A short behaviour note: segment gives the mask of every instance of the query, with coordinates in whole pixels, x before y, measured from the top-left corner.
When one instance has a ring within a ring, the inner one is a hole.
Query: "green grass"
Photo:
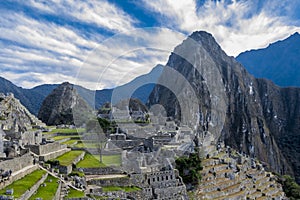
[[[71,139],[69,140],[64,142],[61,144],[65,144],[71,146],[75,144],[75,143],[79,141],[75,139]]]
[[[22,195],[34,185],[37,181],[41,179],[44,174],[46,174],[46,172],[42,170],[37,170],[16,181],[4,188],[5,189],[0,190],[0,195],[5,195],[6,193],[6,189],[13,189],[14,191],[13,195],[15,198],[19,198]]]
[[[86,168],[93,168],[109,166],[120,166],[121,164],[121,156],[120,154],[114,155],[103,155],[102,160],[103,158],[103,163],[100,163],[100,157],[101,156],[97,155],[86,154],[84,159],[81,161],[76,165],[77,167]]]
[[[141,190],[139,187],[133,186],[121,186],[123,187],[115,186],[104,186],[103,188],[102,186],[103,192],[119,191],[132,192],[133,192]]]
[[[80,140],[80,136],[76,135],[70,135],[66,136],[57,136],[50,138],[56,141],[64,139],[69,138],[73,140]]]
[[[69,198],[76,198],[85,197],[85,195],[83,191],[79,191],[72,188],[70,188],[69,191],[68,195],[66,199]]]
[[[90,168],[105,167],[106,165],[104,163],[100,163],[99,161],[100,159],[98,158],[97,160],[96,156],[94,156],[90,154],[85,154],[85,155],[84,159],[79,162],[76,166],[82,168]],[[98,155],[97,157],[99,157]]]
[[[82,141],[78,142],[78,143],[74,145],[74,147],[81,148],[98,148],[98,143],[97,143],[93,141]]]
[[[70,134],[74,134],[81,133],[85,132],[85,129],[83,128],[73,129],[69,129],[65,128],[67,129],[52,129],[51,131],[47,132],[44,133],[48,134],[59,133]]]
[[[73,162],[83,151],[70,151],[62,155],[55,159],[56,160],[58,160],[60,164],[60,165],[65,166],[71,165]]]
[[[105,165],[112,166],[110,165],[120,166],[121,164],[121,155],[119,154],[115,155],[104,155],[103,158],[103,162]],[[97,159],[98,157],[100,161],[100,158],[98,154]]]
[[[39,197],[43,199],[53,199],[56,193],[57,189],[59,185],[57,182],[58,179],[50,175],[48,175],[48,176],[44,183],[47,185],[45,187],[41,186],[40,186],[35,194],[30,198],[30,200],[34,200]],[[50,183],[50,178],[53,181],[51,182]]]

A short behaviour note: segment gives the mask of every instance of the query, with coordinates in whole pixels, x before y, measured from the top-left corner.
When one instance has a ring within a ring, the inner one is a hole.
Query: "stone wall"
[[[154,198],[157,199],[187,199],[187,197],[186,188],[178,174],[178,170],[168,170],[164,171],[160,171],[148,173],[134,174],[130,174],[131,185],[134,185],[144,189],[142,193],[145,198],[150,199]]]
[[[61,191],[61,187],[62,185],[60,180],[58,180],[59,182],[59,184],[55,195],[53,199],[51,200],[56,200],[60,199]]]
[[[116,174],[120,174],[124,173],[120,170],[115,168],[109,167],[105,167],[103,168],[83,168],[83,172],[87,175],[99,175]]]
[[[131,183],[129,177],[121,177],[123,178],[118,178],[102,179],[94,179],[87,181],[88,186],[89,185],[106,186],[131,186]]]
[[[159,199],[182,199],[182,197],[186,196],[186,189],[184,185],[182,185],[180,186],[164,188],[155,188],[154,190],[155,195],[156,193],[156,198]]]
[[[39,181],[28,190],[18,199],[22,200],[26,200],[30,198],[37,190],[41,184],[45,181],[48,176],[48,173],[46,173]]]
[[[13,159],[2,161],[0,163],[0,169],[2,169],[6,171],[8,170],[12,170],[12,172],[15,172],[20,170],[24,168],[33,164],[33,157],[29,154],[31,153],[27,153],[22,156],[13,158]]]
[[[40,144],[42,141],[42,135],[40,131],[27,131],[21,134],[21,139],[22,145],[29,145]]]
[[[61,165],[57,168],[59,169],[59,173],[62,174],[68,174],[72,172],[72,165],[65,166],[61,166]]]
[[[51,152],[57,151],[59,150],[67,147],[67,145],[61,145],[60,143],[56,142],[52,143],[50,143],[43,145],[30,145],[26,146],[29,147],[32,152],[38,155],[47,154]]]
[[[39,160],[42,161],[47,161],[55,158],[69,151],[71,151],[71,149],[67,148],[63,148],[65,149],[62,149],[58,151],[53,152],[39,156]]]
[[[84,158],[85,154],[85,152],[83,152],[76,158],[75,158],[71,164],[67,166],[59,166],[59,172],[62,174],[68,174],[72,172],[72,165],[73,164],[77,164],[78,162]]]
[[[10,177],[10,179],[4,182],[1,182],[0,185],[0,189],[2,189],[9,185],[15,181],[18,180],[38,169],[38,165],[32,165],[32,167],[28,167],[27,169],[23,170],[16,174],[12,173],[14,174]]]

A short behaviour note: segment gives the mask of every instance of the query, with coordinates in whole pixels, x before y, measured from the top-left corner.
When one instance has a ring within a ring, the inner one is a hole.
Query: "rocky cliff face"
[[[45,124],[44,124],[33,115],[21,104],[19,100],[15,98],[13,94],[3,95],[5,94],[0,94],[0,129],[3,129],[5,132],[10,133],[22,133],[33,128],[33,126],[45,126]]]
[[[162,104],[170,117],[171,115],[182,124],[187,124],[194,127],[197,131],[198,135],[205,136],[208,132],[213,133],[216,142],[223,141],[228,145],[251,156],[256,157],[265,163],[269,169],[283,174],[288,173],[294,175],[300,182],[300,163],[299,159],[300,147],[299,139],[300,117],[300,89],[294,88],[280,88],[268,81],[261,79],[256,79],[247,72],[244,67],[233,58],[226,55],[210,34],[201,32],[195,32],[176,48],[170,57],[157,86],[154,89],[149,99],[149,105]]]
[[[40,119],[48,125],[71,124],[81,125],[83,123],[91,116],[93,112],[89,105],[84,101],[82,97],[80,97],[75,88],[72,84],[66,82],[62,84],[55,89],[47,96],[42,105],[38,115],[39,119]]]

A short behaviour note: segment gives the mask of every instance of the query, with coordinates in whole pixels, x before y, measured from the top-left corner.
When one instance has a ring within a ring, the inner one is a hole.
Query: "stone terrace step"
[[[208,171],[215,171],[215,172],[227,169],[228,167],[228,165],[226,164],[216,164],[218,165],[204,167],[202,171],[200,172],[204,175],[206,175],[206,174],[210,172]]]
[[[238,192],[228,195],[217,198],[214,200],[237,200],[244,199],[246,195],[244,194],[247,192],[243,191],[238,191]]]
[[[235,184],[225,188],[221,191],[224,191],[226,193],[235,193],[239,191],[240,191],[241,183],[242,182],[239,182]]]
[[[262,196],[262,192],[257,191],[255,192],[254,193],[250,195],[250,199],[255,199]]]
[[[206,159],[202,161],[202,166],[205,167],[210,167],[214,165],[216,165],[220,163],[220,161],[221,160],[217,159],[209,158],[211,159]]]
[[[270,185],[272,183],[276,184],[274,182],[270,182],[270,178],[268,177],[264,177],[260,179],[258,179],[255,183],[255,184],[258,188],[266,183],[268,183]]]
[[[264,196],[260,196],[262,197],[259,197],[255,200],[269,200],[271,198]]]

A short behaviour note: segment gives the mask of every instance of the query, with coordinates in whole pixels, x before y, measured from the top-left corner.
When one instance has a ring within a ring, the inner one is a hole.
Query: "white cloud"
[[[70,81],[88,88],[95,89],[114,87],[128,82],[137,76],[147,73],[158,63],[166,63],[169,55],[173,48],[183,40],[186,36],[172,30],[157,28],[149,28],[132,30],[124,33],[118,34],[101,42],[87,39],[68,27],[64,27],[48,22],[44,22],[36,20],[21,14],[10,14],[0,20],[3,25],[0,32],[0,38],[14,42],[12,44],[0,43],[0,61],[2,66],[0,70],[1,75],[24,87],[30,87],[45,83],[53,83],[57,82]],[[15,75],[11,74],[15,71]]]
[[[131,33],[118,34],[102,42],[87,58],[78,75],[78,80],[95,80],[94,84],[88,86],[91,88],[109,88],[124,84],[128,82],[137,76],[143,74],[148,73],[156,64],[160,63],[165,64],[174,47],[182,41],[186,36],[180,33],[168,29],[156,28],[147,28],[143,29],[136,29],[129,32]]]
[[[22,3],[35,9],[39,12],[51,15],[81,24],[86,24],[115,33],[124,32],[107,39],[99,33],[95,32],[87,37],[85,33],[81,32],[71,23],[64,26],[54,22],[29,17],[28,13],[24,13],[13,11],[2,12],[0,20],[0,39],[12,42],[7,43],[0,40],[0,69],[1,75],[24,87],[30,87],[45,83],[57,83],[65,81],[76,83],[88,88],[95,89],[107,88],[126,83],[139,75],[147,73],[158,63],[165,64],[170,53],[186,36],[175,31],[157,28],[133,29],[139,24],[138,20],[126,13],[120,8],[106,0],[73,1],[69,0],[52,0],[46,1],[30,0]],[[263,8],[258,12],[253,12],[256,8],[255,1],[233,1],[229,4],[224,1],[206,1],[203,6],[197,8],[194,0],[175,1],[171,0],[156,0],[152,1],[144,0],[136,4],[160,15],[154,16],[160,21],[162,26],[167,26],[172,29],[189,34],[196,30],[204,30],[212,33],[225,51],[230,55],[236,55],[241,52],[249,49],[265,47],[270,43],[289,36],[292,32],[299,31],[298,27],[292,25],[286,16],[281,16],[276,8],[280,5],[286,6],[286,10],[292,10],[291,6],[279,1],[269,1],[265,4],[271,11]]]
[[[143,4],[149,9],[162,15],[162,23],[167,24],[182,31],[190,33],[197,30],[204,30],[212,33],[227,54],[235,56],[243,51],[251,49],[265,47],[270,43],[287,37],[293,33],[300,30],[300,28],[290,25],[286,17],[282,16],[277,16],[271,15],[268,11],[269,7],[276,8],[274,1],[271,1],[264,6],[268,7],[262,9],[259,13],[254,13],[253,9],[256,5],[250,1],[237,1],[233,0],[229,5],[227,1],[206,1],[203,6],[197,9],[195,0],[176,1],[168,0],[161,0],[151,1],[143,0]]]
[[[113,4],[105,0],[91,0],[87,1],[75,0],[47,0],[42,3],[38,0],[31,0],[26,3],[31,6],[39,9],[45,12],[48,12],[52,14],[59,14],[61,18],[62,16],[74,18],[77,21],[94,24],[100,27],[116,32],[120,32],[129,30],[134,28],[134,24],[138,23],[138,21]]]

